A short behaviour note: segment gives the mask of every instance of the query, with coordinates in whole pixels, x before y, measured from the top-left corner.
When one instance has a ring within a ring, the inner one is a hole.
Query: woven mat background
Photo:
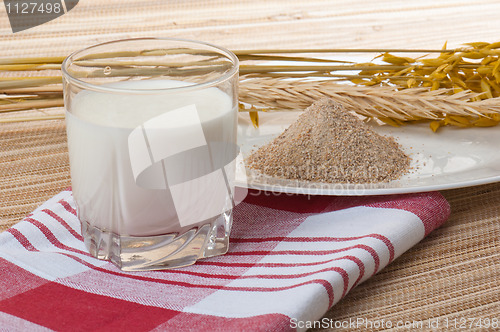
[[[0,4],[0,57],[42,56],[63,55],[101,41],[142,36],[167,36],[204,40],[225,46],[231,49],[328,47],[343,48],[440,48],[446,40],[451,48],[470,41],[500,41],[500,3],[496,1],[423,0],[414,2],[393,0],[373,1],[296,1],[245,1],[201,0],[179,1],[111,0],[83,0],[68,14],[41,26],[14,34],[10,30],[4,6]],[[443,192],[452,206],[452,216],[447,223],[371,279],[356,288],[342,301],[326,314],[325,318],[343,322],[360,319],[373,323],[389,321],[395,326],[397,322],[416,322],[414,330],[427,330],[428,324],[438,318],[441,329],[448,318],[449,330],[472,318],[500,318],[500,183]],[[47,199],[70,185],[64,120],[0,124],[0,231],[14,224]],[[43,112],[62,113],[61,108]],[[9,75],[0,71],[0,78]],[[372,330],[384,330],[375,326]]]

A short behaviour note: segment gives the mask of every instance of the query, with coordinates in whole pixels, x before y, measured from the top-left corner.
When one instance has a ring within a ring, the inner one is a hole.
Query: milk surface
[[[230,97],[216,87],[199,90],[140,95],[130,94],[119,94],[90,91],[82,91],[72,98],[66,117],[73,194],[77,205],[79,219],[105,231],[114,232],[121,235],[146,236],[173,233],[180,233],[197,224],[181,225],[174,204],[172,195],[166,184],[153,183],[167,180],[159,173],[168,171],[177,174],[175,178],[180,182],[184,179],[196,178],[200,174],[210,172],[207,168],[214,167],[213,160],[224,159],[231,159],[233,152],[230,148],[208,156],[212,161],[207,164],[207,153],[194,153],[176,156],[169,159],[168,163],[157,163],[146,171],[161,175],[141,182],[133,171],[129,146],[129,138],[133,130],[139,133],[144,123],[154,124],[156,119],[171,111],[176,126],[160,126],[155,130],[168,130],[169,137],[175,137],[178,142],[164,142],[172,147],[176,144],[189,146],[195,143],[195,129],[193,123],[182,118],[182,108],[196,109],[207,142],[219,142],[236,144],[236,111]],[[183,82],[166,80],[146,80],[114,83],[109,86],[127,89],[152,89],[177,87],[187,85]],[[212,189],[199,187],[200,196],[210,197]],[[201,210],[206,202],[199,204],[193,201],[193,206]],[[200,220],[199,225],[204,224],[207,220]]]

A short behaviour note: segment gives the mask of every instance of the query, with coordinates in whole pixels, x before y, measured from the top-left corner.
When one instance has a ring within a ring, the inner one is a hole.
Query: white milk
[[[121,235],[144,236],[181,232],[196,225],[182,225],[177,217],[171,192],[165,188],[164,177],[159,178],[157,187],[152,183],[145,186],[139,185],[132,168],[128,140],[132,132],[148,121],[154,124],[156,118],[167,112],[177,110],[183,107],[195,105],[207,140],[211,142],[223,142],[236,144],[236,111],[229,96],[217,88],[213,87],[200,90],[148,95],[119,94],[89,91],[82,91],[72,98],[70,108],[66,115],[73,195],[77,203],[79,219],[104,231],[110,231]],[[203,153],[183,158],[176,158],[169,167],[182,171],[180,177],[189,178],[207,165]],[[113,83],[112,86],[127,89],[153,89],[182,86],[187,84],[178,81],[156,80]],[[177,142],[165,142],[166,145],[189,144],[192,139],[192,125],[187,123],[176,128],[164,129],[178,138]],[[200,193],[209,197],[214,188],[199,188]],[[161,171],[164,164],[158,163],[156,168]],[[191,202],[186,201],[188,208]]]

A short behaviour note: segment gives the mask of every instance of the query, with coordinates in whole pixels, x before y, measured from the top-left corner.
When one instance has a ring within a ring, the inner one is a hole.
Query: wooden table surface
[[[13,34],[10,29],[4,5],[0,5],[0,57],[60,56],[96,43],[115,39],[148,36],[180,37],[207,41],[232,49],[281,48],[441,48],[446,41],[449,47],[456,47],[468,42],[479,41],[500,42],[500,0],[463,1],[457,0],[441,0],[401,1],[393,0],[371,1],[366,0],[250,1],[200,0],[178,1],[114,0],[86,0],[65,15],[35,28]],[[343,300],[328,312],[325,317],[338,321],[353,319],[430,322],[434,319],[442,319],[500,318],[500,184],[492,184],[477,187],[457,189],[443,192],[452,206],[452,215],[447,223],[371,279],[356,288]],[[60,120],[42,123],[0,125],[0,230],[16,222],[41,203],[69,185],[64,122]],[[10,75],[0,71],[0,78]]]
[[[458,0],[429,0],[411,1],[389,0],[378,1],[358,0],[349,1],[305,0],[280,1],[256,0],[217,1],[205,0],[176,1],[116,0],[83,0],[68,14],[35,28],[12,34],[8,22],[4,6],[0,6],[0,48],[2,56],[59,55],[102,41],[143,36],[164,36],[190,38],[216,43],[231,49],[262,48],[294,48],[319,47],[342,48],[440,48],[447,40],[450,48],[471,41],[499,41],[500,22],[498,18],[500,3],[495,0],[462,1]]]

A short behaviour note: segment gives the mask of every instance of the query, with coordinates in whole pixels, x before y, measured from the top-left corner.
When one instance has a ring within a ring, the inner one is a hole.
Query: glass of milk
[[[230,51],[210,44],[188,40],[147,38],[115,41],[86,48],[70,55],[62,64],[68,144],[73,194],[85,244],[91,254],[100,259],[109,260],[123,270],[149,270],[187,266],[202,258],[223,254],[227,252],[235,200],[234,193],[235,161],[238,151],[236,143],[237,111],[238,58]]]

